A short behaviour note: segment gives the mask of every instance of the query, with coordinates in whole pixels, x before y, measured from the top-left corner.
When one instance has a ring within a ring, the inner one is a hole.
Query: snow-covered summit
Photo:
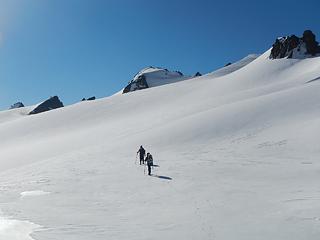
[[[179,71],[170,71],[167,69],[157,67],[153,67],[151,66],[146,68],[145,68],[140,71],[136,74],[131,82],[124,88],[123,93],[134,91],[157,86],[168,84],[184,80],[192,78],[191,76],[185,76]]]
[[[133,79],[122,91],[122,93],[125,93],[134,91],[163,85],[191,79],[197,77],[201,77],[201,75],[198,71],[194,76],[185,76],[182,72],[178,71],[169,71],[168,69],[150,66],[143,69],[136,74]],[[260,55],[258,54],[250,54],[244,58],[232,64],[227,64],[229,65],[202,76],[210,77],[214,78],[223,76],[239,70],[253,61]]]

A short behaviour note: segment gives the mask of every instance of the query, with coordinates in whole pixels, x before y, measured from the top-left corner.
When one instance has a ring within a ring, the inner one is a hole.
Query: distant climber
[[[153,165],[153,158],[151,154],[149,153],[148,152],[145,160],[147,162],[148,170],[148,175],[151,175],[151,168]]]
[[[139,150],[138,150],[137,154],[139,154],[140,160],[140,165],[143,164],[144,164],[145,150],[143,147],[144,146],[140,146]]]

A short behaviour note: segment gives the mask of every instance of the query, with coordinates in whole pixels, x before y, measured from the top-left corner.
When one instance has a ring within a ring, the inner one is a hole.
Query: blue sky
[[[0,109],[5,109],[15,102],[21,101],[28,105],[34,104],[44,100],[50,96],[58,95],[65,104],[70,104],[91,96],[103,97],[108,96],[124,87],[137,71],[146,66],[158,66],[181,71],[186,74],[193,74],[198,71],[206,73],[223,66],[228,62],[233,62],[251,53],[261,53],[268,49],[278,36],[295,34],[300,36],[305,29],[311,29],[316,35],[320,35],[319,13],[320,5],[317,0],[293,1],[249,1],[157,0],[0,0]]]

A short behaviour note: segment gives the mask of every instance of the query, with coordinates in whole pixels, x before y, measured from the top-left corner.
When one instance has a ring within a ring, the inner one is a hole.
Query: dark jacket
[[[140,153],[140,156],[143,157],[145,156],[145,150],[142,146],[138,151],[137,153]]]

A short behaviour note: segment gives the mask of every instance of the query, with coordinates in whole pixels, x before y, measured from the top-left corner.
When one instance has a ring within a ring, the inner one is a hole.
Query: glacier
[[[320,57],[300,59],[269,59],[270,50],[259,56],[253,55],[243,64],[226,67],[218,72],[138,91],[115,95],[94,101],[82,102],[40,114],[29,116],[25,114],[30,107],[0,112],[0,160],[0,178],[1,182],[0,207],[3,215],[14,221],[15,234],[21,234],[19,239],[75,239],[79,240],[96,239],[183,239],[262,240],[279,239],[283,240],[318,239],[320,223],[319,153],[320,108]],[[144,174],[144,167],[136,164],[136,152],[141,144],[154,156],[154,162],[160,166],[153,169],[154,176],[149,177]],[[14,239],[4,231],[0,225],[0,239]],[[21,197],[26,192],[33,196]],[[10,224],[6,217],[3,224]]]

